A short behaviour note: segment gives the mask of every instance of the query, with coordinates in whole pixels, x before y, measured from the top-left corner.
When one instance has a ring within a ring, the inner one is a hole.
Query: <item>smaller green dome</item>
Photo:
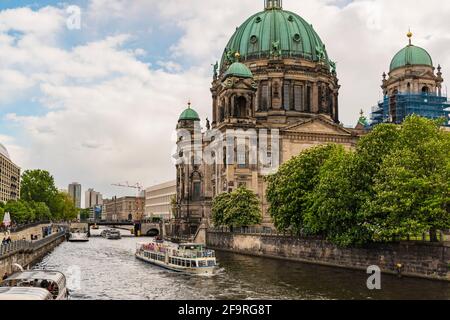
[[[396,54],[392,60],[390,67],[390,71],[403,67],[417,65],[423,65],[433,67],[432,59],[429,53],[424,49],[410,44],[401,50]]]
[[[234,76],[242,78],[253,78],[253,75],[251,71],[245,64],[238,62],[233,62],[225,73],[224,77],[226,78],[232,76]]]
[[[200,119],[198,113],[193,109],[191,107],[190,102],[187,109],[183,111],[179,118],[179,121],[189,120],[194,121],[200,121]]]

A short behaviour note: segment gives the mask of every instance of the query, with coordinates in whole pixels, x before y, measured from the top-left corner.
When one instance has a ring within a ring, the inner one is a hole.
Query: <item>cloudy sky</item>
[[[76,0],[64,2],[52,0],[37,1],[1,0],[0,5],[0,140],[8,149],[13,160],[24,169],[42,168],[52,172],[60,188],[67,188],[68,182],[79,181],[85,189],[92,187],[108,196],[133,192],[112,187],[111,183],[128,181],[148,186],[175,178],[172,160],[174,126],[189,98],[202,118],[211,117],[210,83],[213,63],[219,59],[226,43],[236,28],[252,14],[263,9],[263,0]],[[348,126],[355,126],[360,108],[368,112],[381,97],[381,74],[386,71],[394,54],[407,44],[406,32],[410,26],[414,34],[413,43],[428,49],[436,63],[442,64],[444,77],[449,76],[450,60],[450,1],[434,0],[284,0],[284,9],[296,12],[312,24],[326,45],[330,57],[336,62],[341,85],[340,98],[341,121]],[[72,5],[81,8],[81,28],[73,28],[75,20],[71,19]]]

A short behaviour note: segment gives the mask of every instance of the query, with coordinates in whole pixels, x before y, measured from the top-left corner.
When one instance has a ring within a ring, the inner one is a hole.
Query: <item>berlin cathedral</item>
[[[242,185],[256,193],[260,198],[264,226],[271,226],[271,219],[267,209],[265,176],[270,172],[265,164],[249,161],[249,149],[242,157],[217,146],[210,132],[221,133],[220,139],[227,140],[230,132],[268,131],[269,139],[265,152],[272,162],[282,164],[307,149],[320,144],[337,143],[349,149],[354,148],[360,136],[367,132],[369,126],[363,115],[355,129],[345,128],[339,121],[339,83],[336,70],[336,63],[330,59],[325,45],[310,24],[298,15],[282,9],[282,0],[266,0],[264,10],[253,15],[238,27],[227,44],[220,62],[215,65],[211,89],[212,99],[212,122],[207,121],[206,129],[200,128],[200,116],[190,105],[180,116],[176,132],[183,132],[177,141],[178,157],[176,168],[177,190],[177,205],[174,227],[177,234],[195,234],[200,226],[211,226],[211,204],[214,197],[223,192],[230,192]],[[396,67],[389,80],[384,75],[383,86],[390,87],[400,77],[405,77],[413,62],[410,56],[396,57]],[[441,87],[440,68],[438,76],[432,76],[434,69],[429,59],[424,76],[430,90],[436,90]],[[196,161],[196,155],[207,150],[211,153],[212,161]],[[414,75],[414,85],[419,91],[420,76]],[[277,138],[273,138],[270,132],[276,132]],[[415,71],[422,63],[419,58]],[[435,81],[434,87],[430,83],[431,79]],[[261,157],[260,151],[256,157]]]

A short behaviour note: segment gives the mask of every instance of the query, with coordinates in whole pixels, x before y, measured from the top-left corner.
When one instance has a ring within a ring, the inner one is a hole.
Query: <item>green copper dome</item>
[[[189,120],[194,121],[200,121],[199,115],[198,114],[195,110],[191,108],[190,103],[188,107],[188,108],[182,112],[182,113],[179,118],[179,121]]]
[[[253,78],[253,75],[250,69],[245,65],[239,62],[234,62],[227,70],[225,73],[225,78],[230,76],[234,76],[244,78]]]
[[[423,65],[432,67],[433,65],[432,59],[429,53],[425,49],[410,44],[398,52],[394,57],[391,63],[390,67],[390,71],[403,67],[408,66],[419,65]]]
[[[312,61],[318,61],[322,60],[328,64],[329,61],[325,46],[311,25],[298,15],[292,12],[283,10],[278,5],[270,8],[266,6],[267,9],[252,16],[243,23],[235,32],[228,43],[222,58],[221,66],[221,70],[224,71],[224,64],[228,65],[236,61],[234,57],[236,53],[240,54],[241,61],[275,57],[288,57],[303,58]]]

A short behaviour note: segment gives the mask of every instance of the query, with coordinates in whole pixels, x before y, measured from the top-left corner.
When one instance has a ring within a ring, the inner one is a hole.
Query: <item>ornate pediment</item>
[[[281,129],[282,132],[291,133],[325,134],[336,135],[343,135],[350,136],[352,135],[352,131],[341,126],[328,119],[326,116],[319,115],[315,118],[301,121]]]

